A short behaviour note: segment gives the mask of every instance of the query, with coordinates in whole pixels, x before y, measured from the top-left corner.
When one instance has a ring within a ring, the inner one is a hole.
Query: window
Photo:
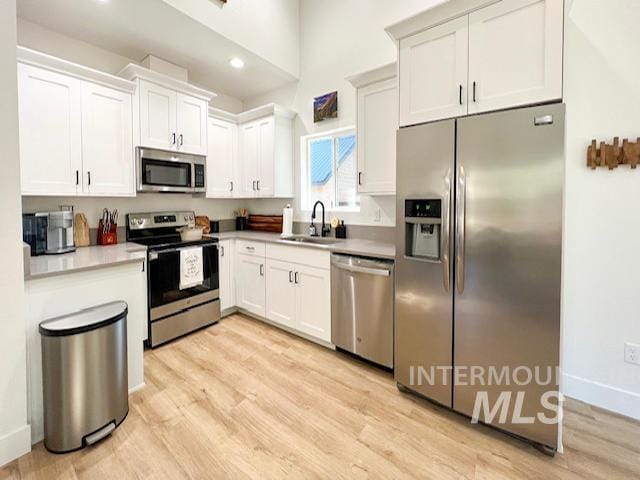
[[[301,143],[302,153],[302,185],[303,207],[309,211],[317,200],[322,201],[328,210],[354,210],[359,211],[360,201],[357,191],[356,135],[354,128],[347,128],[321,134],[303,137]]]

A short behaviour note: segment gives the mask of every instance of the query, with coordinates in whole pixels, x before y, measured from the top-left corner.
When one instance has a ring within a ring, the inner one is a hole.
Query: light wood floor
[[[398,391],[391,375],[346,356],[315,345],[254,320],[234,314],[217,325],[156,350],[145,353],[146,387],[131,397],[129,416],[113,435],[97,446],[67,455],[52,455],[39,443],[32,452],[0,470],[0,478],[74,479],[183,478],[320,478],[525,479],[640,479],[640,424],[573,401],[568,402],[565,423],[565,454],[551,459],[527,445],[483,426],[472,426],[464,418]]]

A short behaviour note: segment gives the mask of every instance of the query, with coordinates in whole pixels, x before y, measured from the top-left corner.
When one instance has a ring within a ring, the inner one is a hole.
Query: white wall
[[[83,65],[112,74],[116,74],[125,66],[130,63],[139,63],[142,59],[133,59],[125,57],[76,39],[58,33],[34,23],[18,18],[18,44],[36,50]],[[242,102],[238,99],[217,91],[218,96],[211,101],[211,105],[237,114],[243,110]]]
[[[396,60],[397,54],[395,44],[383,30],[386,26],[426,9],[441,0],[407,0],[399,1],[377,0],[346,0],[340,1],[318,0],[302,0],[300,11],[300,81],[262,96],[245,99],[244,104],[246,109],[272,102],[279,103],[298,112],[295,129],[296,199],[294,207],[296,211],[296,220],[309,221],[309,212],[300,212],[299,136],[354,125],[356,110],[355,89],[344,78],[350,75],[378,67]],[[395,226],[395,196],[377,197],[361,196],[361,212],[357,214],[347,213],[337,215],[345,219],[345,223],[382,226]],[[313,125],[312,98],[335,90],[339,93],[339,118]],[[289,200],[249,201],[249,210],[256,213],[278,213]],[[380,209],[380,222],[375,221],[376,213]]]
[[[27,421],[26,360],[26,344],[20,206],[20,184],[17,115],[17,80],[15,50],[16,41],[15,0],[0,0],[0,97],[0,137],[2,174],[0,178],[0,215],[3,220],[0,235],[0,250],[2,269],[0,280],[0,378],[0,466],[30,450],[30,431]]]
[[[637,60],[638,50],[637,22],[640,17],[640,3],[636,0],[575,0],[566,22],[565,79],[565,100],[567,104],[566,177],[563,318],[563,354],[564,386],[566,394],[593,404],[640,419],[640,367],[624,363],[624,342],[640,343],[640,302],[638,293],[640,282],[640,213],[640,171],[622,167],[612,171],[601,169],[592,171],[586,167],[586,149],[592,139],[611,141],[613,137],[636,139],[640,134],[640,66]]]
[[[125,214],[135,212],[151,212],[164,210],[173,211],[182,209],[195,211],[197,215],[206,215],[212,220],[230,219],[235,217],[234,211],[246,204],[243,200],[228,200],[208,199],[181,194],[139,194],[134,198],[91,198],[69,197],[22,197],[22,208],[25,213],[30,213],[41,211],[58,210],[59,205],[74,205],[76,213],[85,213],[90,227],[97,228],[103,207],[112,210],[117,208],[119,213],[119,226],[125,227]]]
[[[165,2],[220,34],[263,58],[272,64],[297,78],[299,73],[300,60],[299,41],[299,0],[253,0],[231,1],[225,5],[217,0],[164,0]]]

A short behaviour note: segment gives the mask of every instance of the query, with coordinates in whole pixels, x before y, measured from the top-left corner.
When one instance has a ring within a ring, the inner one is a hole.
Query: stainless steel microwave
[[[137,192],[199,193],[206,191],[206,156],[196,155],[139,147],[136,154],[137,174]]]

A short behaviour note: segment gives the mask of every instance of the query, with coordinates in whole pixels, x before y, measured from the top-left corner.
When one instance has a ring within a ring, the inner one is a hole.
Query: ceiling
[[[261,57],[233,42],[162,1],[151,0],[17,0],[17,16],[56,32],[88,43],[128,58],[138,61],[151,54],[188,69],[191,82],[211,90],[243,99],[270,91],[296,80],[294,76],[275,66]],[[241,57],[245,63],[245,68],[237,70],[228,65],[231,57]]]

